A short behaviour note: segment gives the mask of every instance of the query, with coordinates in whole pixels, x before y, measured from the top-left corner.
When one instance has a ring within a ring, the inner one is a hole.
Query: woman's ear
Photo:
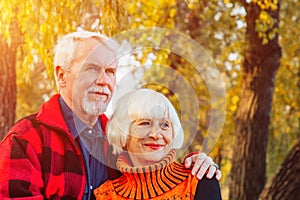
[[[60,66],[56,66],[55,69],[55,73],[57,78],[57,82],[60,88],[61,88],[65,87],[66,83],[65,75],[66,77],[65,70]]]

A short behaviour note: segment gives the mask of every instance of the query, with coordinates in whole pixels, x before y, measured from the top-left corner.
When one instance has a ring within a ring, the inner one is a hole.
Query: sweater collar
[[[142,167],[132,167],[128,154],[121,154],[118,159],[117,164],[117,168],[121,171],[123,175],[118,179],[113,180],[113,185],[117,193],[122,196],[127,198],[142,199],[146,199],[155,197],[169,191],[175,187],[179,184],[187,179],[190,174],[190,169],[186,169],[183,164],[174,161],[176,153],[175,148],[169,152],[165,158],[156,164]]]
[[[173,149],[166,155],[166,157],[157,163],[156,164],[140,167],[133,167],[129,156],[128,153],[124,153],[120,155],[117,161],[117,167],[119,171],[126,173],[142,173],[157,170],[165,167],[169,165],[174,161],[176,155],[176,151],[177,150]]]

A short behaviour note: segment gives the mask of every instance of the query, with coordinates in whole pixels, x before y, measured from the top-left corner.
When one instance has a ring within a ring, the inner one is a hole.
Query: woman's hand
[[[186,168],[190,168],[193,167],[191,172],[193,176],[195,174],[200,181],[204,176],[206,173],[206,177],[210,179],[216,174],[216,179],[219,180],[221,179],[222,175],[221,171],[219,170],[219,166],[216,164],[214,162],[211,157],[210,157],[204,153],[194,153],[190,156],[189,154],[186,158],[185,157],[184,164]]]

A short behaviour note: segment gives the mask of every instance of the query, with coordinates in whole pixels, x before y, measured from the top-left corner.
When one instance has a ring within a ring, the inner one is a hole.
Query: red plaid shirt
[[[13,198],[20,199],[82,199],[83,194],[86,182],[86,173],[84,159],[71,134],[68,129],[61,112],[58,101],[59,95],[54,95],[49,101],[43,104],[39,112],[33,115],[24,118],[17,122],[11,129],[7,135],[0,144],[0,199],[9,199]],[[105,115],[100,115],[102,129],[104,130],[108,120]],[[104,149],[107,153],[108,146],[108,142]]]

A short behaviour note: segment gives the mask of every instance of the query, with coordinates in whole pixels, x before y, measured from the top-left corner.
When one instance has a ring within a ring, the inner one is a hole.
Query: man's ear
[[[56,66],[55,69],[55,73],[57,78],[57,82],[60,88],[65,87],[66,85],[66,80],[65,76],[66,78],[65,70],[60,66]]]

